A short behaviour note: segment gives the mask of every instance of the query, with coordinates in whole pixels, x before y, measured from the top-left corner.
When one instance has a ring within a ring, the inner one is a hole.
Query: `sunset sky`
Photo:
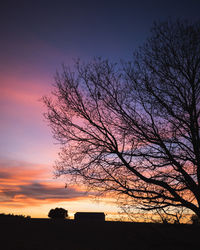
[[[150,0],[129,0],[114,1],[94,0],[36,1],[5,0],[1,3],[0,12],[0,30],[1,34],[0,43],[0,146],[0,213],[11,213],[29,215],[33,217],[47,217],[49,209],[56,207],[63,207],[68,210],[70,215],[77,211],[103,211],[107,213],[115,213],[120,209],[109,200],[105,199],[98,203],[91,198],[91,194],[86,194],[81,187],[69,187],[65,189],[65,178],[55,179],[53,173],[53,165],[59,151],[59,146],[53,138],[50,129],[44,120],[43,115],[45,108],[40,100],[42,96],[50,93],[54,79],[55,72],[60,69],[62,62],[70,66],[76,58],[87,60],[91,59],[96,55],[116,61],[130,59],[133,51],[149,36],[153,21],[165,20],[169,18],[186,18],[192,20],[198,20],[200,11],[200,0],[170,0],[166,1]]]

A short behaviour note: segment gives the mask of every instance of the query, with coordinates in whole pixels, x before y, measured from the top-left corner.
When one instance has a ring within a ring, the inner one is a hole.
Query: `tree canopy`
[[[44,101],[47,107],[46,117],[52,129],[55,138],[61,143],[62,147],[59,160],[56,164],[57,175],[68,175],[79,181],[102,192],[111,192],[127,197],[142,208],[147,210],[184,207],[190,209],[200,217],[200,136],[199,132],[200,120],[200,22],[192,23],[188,21],[181,20],[155,23],[151,32],[151,36],[146,42],[134,55],[132,61],[119,64],[98,58],[84,64],[79,61],[71,68],[64,66],[62,72],[56,74],[54,90],[51,97],[44,97]]]
[[[68,217],[68,211],[63,208],[54,208],[56,209],[51,209],[48,214],[48,218],[49,217],[52,219],[56,219],[60,218],[61,219],[66,219],[64,218]]]

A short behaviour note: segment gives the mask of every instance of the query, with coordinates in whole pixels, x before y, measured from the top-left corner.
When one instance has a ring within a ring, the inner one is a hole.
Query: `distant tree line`
[[[31,217],[32,216],[19,215],[9,214],[1,213],[0,215],[0,219],[4,218],[19,219],[30,219]]]

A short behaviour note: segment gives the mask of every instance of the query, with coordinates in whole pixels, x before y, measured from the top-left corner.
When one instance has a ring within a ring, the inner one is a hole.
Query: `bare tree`
[[[165,209],[158,209],[157,208],[156,213],[158,216],[158,222],[161,222],[165,224],[171,223],[176,224],[181,224],[183,219],[183,222],[186,218],[186,215],[184,209],[185,211],[185,207],[177,208],[176,209],[174,208],[169,207]],[[188,213],[187,216],[188,218]]]
[[[147,210],[166,209],[170,207],[178,208],[184,207],[191,210],[200,218],[200,136],[199,132],[200,102],[200,22],[192,23],[185,21],[179,21],[173,22],[169,21],[162,23],[155,23],[152,30],[152,35],[134,56],[133,62],[115,64],[106,60],[96,59],[87,64],[77,62],[73,70],[63,65],[63,71],[55,77],[55,87],[52,97],[44,97],[44,101],[48,109],[46,116],[55,137],[62,145],[60,158],[56,165],[57,175],[68,175],[79,181],[102,192],[112,192],[127,197],[142,208]]]
[[[122,219],[134,222],[142,222],[140,221],[146,222],[150,222],[168,224],[176,224],[187,223],[191,221],[190,216],[191,218],[191,213],[189,213],[188,209],[184,207],[173,207],[169,206],[164,208],[158,208],[154,209],[153,214],[152,211],[140,210],[139,211],[134,208],[138,206],[137,202],[134,206],[131,202],[127,202],[125,198],[124,202],[121,202],[120,205],[121,210],[119,213],[119,215]],[[196,215],[195,216],[198,218]]]

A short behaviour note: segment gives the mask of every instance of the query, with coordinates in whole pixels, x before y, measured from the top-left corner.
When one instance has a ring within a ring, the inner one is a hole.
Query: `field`
[[[55,221],[48,219],[32,219],[20,220],[6,219],[4,220],[0,220],[0,226],[1,230],[0,235],[0,249],[5,250],[93,250],[116,249],[124,250],[129,249],[133,250],[154,249],[166,250],[175,249],[189,249],[187,250],[199,249],[200,243],[200,226],[196,225],[171,225],[144,223],[112,222],[91,223],[87,222],[76,222],[72,220],[66,221]]]

